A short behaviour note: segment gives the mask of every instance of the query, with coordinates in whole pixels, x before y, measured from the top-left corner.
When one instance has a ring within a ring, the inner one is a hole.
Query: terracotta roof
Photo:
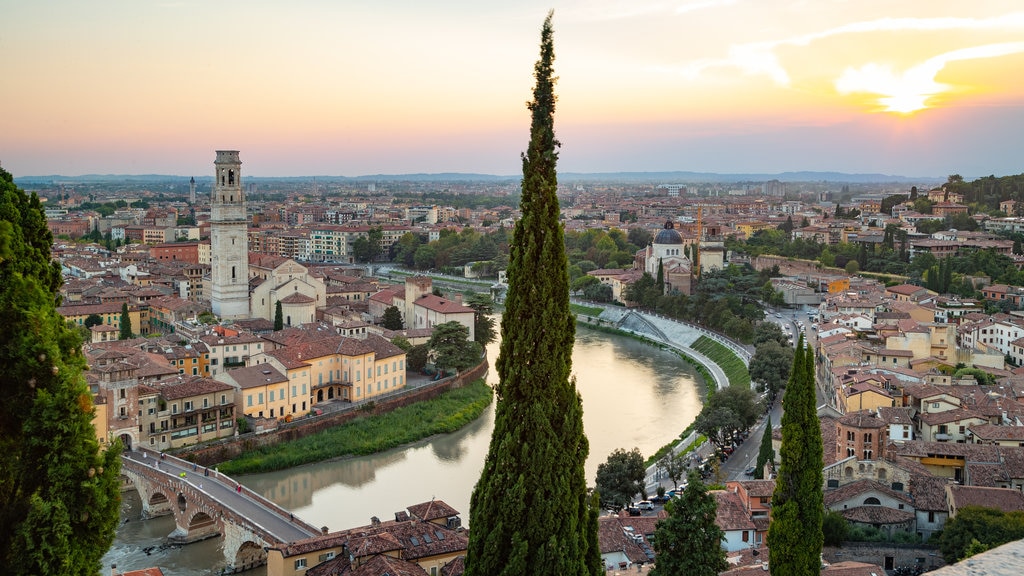
[[[449,299],[431,294],[423,296],[415,301],[415,305],[421,307],[443,314],[474,313],[473,309]]]
[[[409,514],[424,521],[430,521],[442,518],[446,518],[459,515],[459,512],[441,500],[431,500],[431,501],[406,507]]]
[[[233,389],[230,385],[209,378],[194,376],[180,377],[152,383],[153,387],[167,400],[173,400],[229,391]]]
[[[870,479],[861,479],[834,489],[827,490],[824,494],[824,502],[826,507],[830,507],[851,499],[874,492],[879,493],[911,505],[913,504],[912,499],[906,494],[892,490],[889,486]]]
[[[745,530],[750,530],[756,528],[746,510],[741,498],[735,492],[720,490],[710,491],[715,497],[717,504],[716,524],[724,531]]]
[[[975,506],[1000,510],[1004,512],[1019,511],[1024,511],[1024,493],[1017,489],[953,485],[947,485],[946,489],[950,502],[950,508],[956,510],[968,506]]]
[[[237,368],[218,376],[218,380],[221,377],[232,380],[242,389],[246,389],[280,383],[288,381],[288,377],[277,370],[276,367],[268,363],[263,363],[247,367]]]
[[[283,304],[307,304],[314,303],[315,299],[311,297],[305,295],[298,292],[294,292],[294,293],[281,299],[280,302]]]
[[[915,513],[907,510],[900,510],[883,506],[859,506],[842,510],[840,512],[845,519],[849,521],[876,525],[879,524],[899,524],[912,521],[915,517]]]

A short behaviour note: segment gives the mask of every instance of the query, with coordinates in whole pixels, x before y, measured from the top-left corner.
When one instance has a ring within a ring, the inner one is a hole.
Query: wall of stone
[[[356,409],[299,419],[288,423],[282,423],[275,431],[263,434],[247,434],[236,438],[224,439],[211,444],[184,449],[174,453],[179,457],[193,461],[203,466],[210,467],[238,456],[244,451],[297,439],[339,426],[362,416],[382,414],[406,406],[434,398],[447,391],[461,387],[486,375],[488,368],[486,360],[479,365],[463,372],[456,376],[422,386],[397,396],[376,400]]]
[[[878,564],[885,568],[885,558],[892,558],[892,567],[909,566],[921,563],[927,572],[931,570],[946,565],[937,547],[932,547],[919,544],[902,545],[887,543],[846,542],[840,547],[824,547],[822,551],[823,559],[830,564],[845,561],[854,561]]]

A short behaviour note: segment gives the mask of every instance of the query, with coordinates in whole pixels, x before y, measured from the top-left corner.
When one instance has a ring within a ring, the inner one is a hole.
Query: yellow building
[[[103,324],[115,326],[120,326],[122,303],[116,302],[107,302],[109,303],[61,306],[56,309],[64,318],[78,326],[84,326],[87,318],[92,315],[99,316]],[[148,305],[135,305],[129,304],[128,309],[133,333],[137,335],[145,335],[150,333],[150,319]]]

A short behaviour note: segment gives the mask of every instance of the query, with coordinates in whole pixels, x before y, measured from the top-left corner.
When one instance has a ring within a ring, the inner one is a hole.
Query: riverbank
[[[295,440],[283,442],[246,451],[238,457],[219,465],[219,471],[228,474],[242,474],[274,471],[341,457],[372,454],[421,440],[437,434],[454,432],[478,418],[493,400],[494,392],[482,377],[462,387],[450,390],[437,397],[380,414],[362,416],[342,425]]]

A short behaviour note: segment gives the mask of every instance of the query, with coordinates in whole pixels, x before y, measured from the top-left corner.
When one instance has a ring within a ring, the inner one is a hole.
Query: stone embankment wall
[[[211,444],[187,448],[174,454],[207,467],[213,467],[217,464],[236,457],[245,451],[268,445],[294,440],[339,426],[360,417],[385,413],[406,406],[434,398],[447,391],[458,388],[485,376],[488,370],[488,364],[486,360],[477,366],[464,371],[456,376],[421,386],[400,395],[367,402],[352,409],[299,419],[288,423],[281,423],[276,430],[262,434],[246,434],[234,438],[224,439]]]

